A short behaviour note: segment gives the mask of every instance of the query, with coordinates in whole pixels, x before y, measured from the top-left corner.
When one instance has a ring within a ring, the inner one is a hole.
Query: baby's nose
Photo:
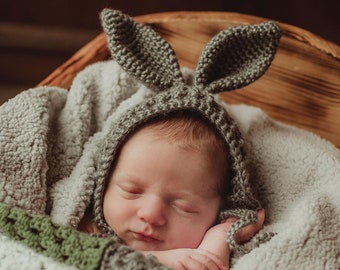
[[[163,226],[166,222],[166,206],[163,200],[160,198],[156,196],[149,196],[151,197],[144,198],[140,205],[140,206],[137,213],[138,218],[142,220],[142,221],[154,226]]]

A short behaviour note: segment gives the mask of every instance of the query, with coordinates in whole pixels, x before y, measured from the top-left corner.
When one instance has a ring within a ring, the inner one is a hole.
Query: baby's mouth
[[[146,234],[141,232],[132,232],[134,238],[140,241],[148,242],[149,243],[154,243],[161,242],[161,240],[159,240],[156,236],[151,234],[149,235]]]

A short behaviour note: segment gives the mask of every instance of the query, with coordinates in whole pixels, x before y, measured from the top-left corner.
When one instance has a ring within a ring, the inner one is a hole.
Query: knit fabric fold
[[[0,203],[0,231],[12,239],[18,241],[37,252],[64,264],[76,267],[78,269],[85,269],[89,270],[102,269],[124,269],[126,266],[129,269],[168,269],[160,264],[158,261],[151,257],[146,257],[123,245],[117,243],[108,238],[96,237],[88,234],[82,233],[68,226],[64,226],[53,223],[48,216],[28,214],[26,211]]]
[[[87,234],[81,233],[70,227],[53,224],[48,216],[38,215],[31,215],[20,209],[16,208],[0,203],[0,230],[12,239],[19,241],[36,251],[63,263],[75,266],[80,269],[97,269],[101,262],[105,250],[111,243],[109,239],[92,237]]]

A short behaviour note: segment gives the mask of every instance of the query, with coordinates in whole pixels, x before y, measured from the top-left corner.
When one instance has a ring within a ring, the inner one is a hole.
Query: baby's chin
[[[171,249],[171,247],[163,243],[164,244],[154,244],[143,242],[134,242],[130,243],[127,243],[128,246],[136,250],[143,251],[162,251]]]
[[[188,245],[187,243],[179,244],[176,245],[165,242],[158,243],[138,242],[134,242],[126,244],[130,247],[136,250],[143,251],[163,251],[181,248],[196,248],[199,246],[197,245]]]

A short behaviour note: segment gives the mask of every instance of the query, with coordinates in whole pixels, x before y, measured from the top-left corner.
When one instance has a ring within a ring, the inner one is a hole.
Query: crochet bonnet
[[[97,226],[104,233],[115,235],[104,219],[102,208],[104,194],[111,167],[118,155],[119,149],[129,135],[142,125],[159,116],[165,116],[175,112],[184,111],[193,112],[212,124],[220,135],[224,139],[229,151],[228,157],[232,173],[228,190],[225,191],[226,208],[220,212],[219,218],[224,219],[230,216],[236,216],[240,218],[232,227],[227,236],[227,240],[233,249],[239,247],[234,239],[234,234],[241,228],[257,221],[257,211],[261,206],[252,185],[247,165],[244,143],[239,130],[235,122],[226,111],[215,99],[215,94],[225,91],[235,90],[253,82],[265,73],[274,57],[281,34],[279,27],[270,21],[254,25],[240,26],[221,31],[207,44],[200,57],[193,75],[193,81],[190,86],[185,82],[174,51],[166,41],[153,30],[147,26],[136,22],[130,17],[116,10],[104,9],[101,14],[102,23],[112,57],[126,72],[135,77],[157,94],[148,98],[130,109],[119,118],[112,126],[106,137],[102,141],[95,160],[95,176],[96,182],[93,197],[93,213]]]

